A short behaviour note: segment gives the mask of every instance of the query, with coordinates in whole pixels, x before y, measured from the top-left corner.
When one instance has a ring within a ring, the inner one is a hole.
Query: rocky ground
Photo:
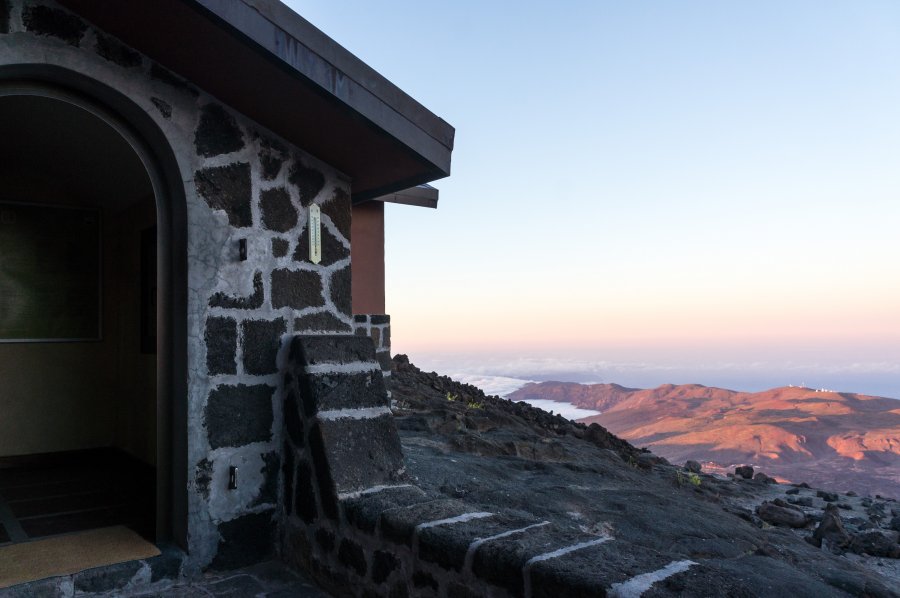
[[[611,593],[626,596],[900,596],[900,504],[891,499],[835,494],[806,486],[778,484],[761,472],[742,471],[729,477],[707,474],[695,463],[680,467],[628,444],[596,424],[585,426],[527,405],[485,395],[478,389],[432,373],[421,372],[403,356],[397,356],[389,383],[410,475],[427,492],[462,500],[489,511],[535,516],[574,533],[612,538],[589,549],[568,574],[602,577]]]

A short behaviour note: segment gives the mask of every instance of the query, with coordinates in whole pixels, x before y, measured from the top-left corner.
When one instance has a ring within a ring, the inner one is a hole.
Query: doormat
[[[0,548],[0,588],[51,577],[73,574],[84,570],[123,562],[150,558],[160,554],[159,549],[133,531],[123,526],[116,526],[16,544]]]

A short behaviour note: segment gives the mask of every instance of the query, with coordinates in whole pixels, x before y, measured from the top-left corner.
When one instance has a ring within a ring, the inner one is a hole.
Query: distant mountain
[[[664,385],[654,389],[633,389],[614,384],[587,385],[558,382],[530,383],[507,396],[510,400],[549,399],[601,411],[602,415],[589,417],[581,421],[598,423],[637,446],[650,447],[655,453],[679,464],[689,459],[701,461],[707,469],[731,470],[734,465],[750,464],[779,479],[796,482],[806,481],[821,487],[900,497],[900,400],[796,387],[782,387],[756,393],[742,392],[698,385]]]

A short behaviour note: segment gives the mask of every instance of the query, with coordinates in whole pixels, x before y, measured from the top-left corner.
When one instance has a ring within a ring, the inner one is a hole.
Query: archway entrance
[[[74,103],[42,94],[0,94],[0,293],[0,465],[0,545],[115,525],[127,525],[151,541],[159,539],[158,468],[169,449],[160,445],[160,398],[169,392],[158,385],[160,364],[157,351],[159,270],[157,266],[157,210],[153,180],[136,149],[106,120]]]

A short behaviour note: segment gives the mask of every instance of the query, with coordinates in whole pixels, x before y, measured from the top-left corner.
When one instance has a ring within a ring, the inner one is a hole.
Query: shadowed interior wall
[[[353,314],[384,314],[385,310],[384,213],[384,203],[377,201],[371,201],[352,207],[352,240],[351,257],[353,266],[352,271],[352,296]]]
[[[155,225],[155,203],[147,175],[130,146],[109,127],[88,113],[54,99],[17,97],[0,97],[0,138],[19,140],[0,151],[0,201],[93,207],[100,208],[102,227],[102,341],[0,343],[0,456],[22,455],[118,445],[150,465],[156,462],[156,355],[141,355],[139,339],[140,230]]]

